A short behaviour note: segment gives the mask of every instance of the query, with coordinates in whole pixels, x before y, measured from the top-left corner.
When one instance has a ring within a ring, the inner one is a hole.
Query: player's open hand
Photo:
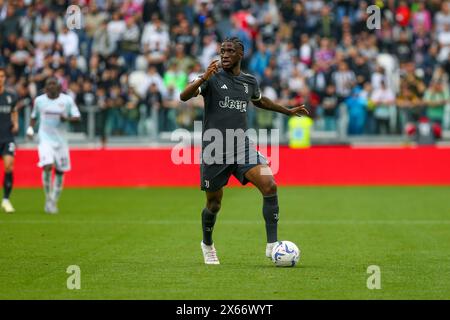
[[[217,60],[212,61],[208,67],[206,71],[203,75],[202,77],[206,80],[208,80],[215,74],[219,71],[219,64],[220,66],[219,60],[215,59]]]
[[[294,116],[292,115],[301,116],[309,115],[309,111],[308,110],[305,106],[306,105],[300,105],[302,106],[293,107],[295,108],[288,109],[289,115]]]

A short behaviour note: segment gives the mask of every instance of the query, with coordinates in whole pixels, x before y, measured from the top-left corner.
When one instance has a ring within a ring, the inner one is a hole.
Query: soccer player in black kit
[[[276,183],[265,158],[258,152],[247,136],[243,136],[244,143],[234,145],[234,136],[232,142],[225,138],[229,129],[239,132],[247,130],[246,110],[250,99],[256,107],[282,113],[289,116],[295,115],[300,116],[309,114],[308,110],[303,106],[288,108],[278,105],[266,97],[262,96],[256,78],[241,71],[241,62],[244,52],[244,46],[238,38],[234,37],[225,39],[221,45],[220,53],[221,63],[217,59],[211,63],[204,74],[194,81],[190,83],[180,95],[181,101],[186,101],[199,94],[203,96],[205,103],[203,122],[201,174],[201,189],[206,192],[206,206],[202,212],[202,220],[203,238],[201,245],[205,264],[220,264],[212,238],[212,233],[221,204],[223,193],[223,188],[232,174],[243,184],[250,182],[258,188],[263,196],[263,215],[265,222],[267,240],[266,251],[266,256],[270,257],[271,251],[277,240],[277,227],[279,210]],[[209,129],[222,132],[225,151],[220,155],[215,154],[213,162],[210,156],[204,153],[208,145],[207,133]],[[230,144],[234,149],[229,148]]]
[[[6,70],[0,67],[0,154],[3,160],[4,166],[3,195],[1,206],[4,211],[8,213],[13,213],[14,209],[9,199],[13,185],[13,176],[14,156],[15,150],[14,135],[19,131],[18,119],[18,115],[15,108],[16,102],[16,95],[8,91],[5,89],[6,75]]]

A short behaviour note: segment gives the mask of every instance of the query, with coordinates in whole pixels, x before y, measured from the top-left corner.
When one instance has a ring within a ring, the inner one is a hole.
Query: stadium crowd
[[[379,134],[402,133],[408,123],[418,121],[420,117],[426,117],[435,124],[443,125],[449,100],[450,44],[450,2],[438,0],[423,1],[285,0],[223,0],[219,1],[207,0],[92,0],[76,1],[54,0],[0,0],[0,65],[7,68],[9,85],[20,98],[20,123],[25,121],[25,110],[31,108],[33,99],[42,91],[45,79],[52,74],[56,75],[66,92],[72,96],[81,108],[84,120],[78,130],[87,131],[86,114],[96,111],[96,134],[105,137],[112,135],[147,135],[151,130],[170,131],[180,127],[192,129],[193,121],[202,119],[202,98],[181,102],[178,95],[188,82],[198,76],[217,55],[221,39],[232,36],[240,37],[245,46],[243,69],[255,75],[259,81],[263,94],[288,106],[307,104],[318,130],[333,131],[345,117],[348,134]],[[276,114],[249,107],[248,115],[249,125],[256,128],[271,128],[277,125]],[[82,28],[68,29],[66,11],[70,4],[79,5]],[[378,21],[375,12],[366,9],[375,3],[381,11]]]

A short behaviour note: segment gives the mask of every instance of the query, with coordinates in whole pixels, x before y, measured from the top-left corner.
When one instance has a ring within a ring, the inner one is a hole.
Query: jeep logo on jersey
[[[11,106],[7,105],[0,105],[0,113],[10,113],[11,111]]]
[[[240,111],[241,112],[246,112],[247,101],[235,100],[229,98],[231,97],[226,96],[224,101],[219,101],[219,106],[222,108],[236,109]]]

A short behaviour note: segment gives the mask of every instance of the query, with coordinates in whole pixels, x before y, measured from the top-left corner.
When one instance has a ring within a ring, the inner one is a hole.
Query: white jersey
[[[38,135],[40,143],[47,143],[55,147],[67,145],[67,140],[65,136],[66,132],[67,124],[61,121],[61,116],[70,117],[80,117],[80,113],[73,99],[68,95],[62,93],[55,99],[51,99],[45,94],[38,96],[35,100],[31,116],[34,120],[39,117],[39,124]]]

